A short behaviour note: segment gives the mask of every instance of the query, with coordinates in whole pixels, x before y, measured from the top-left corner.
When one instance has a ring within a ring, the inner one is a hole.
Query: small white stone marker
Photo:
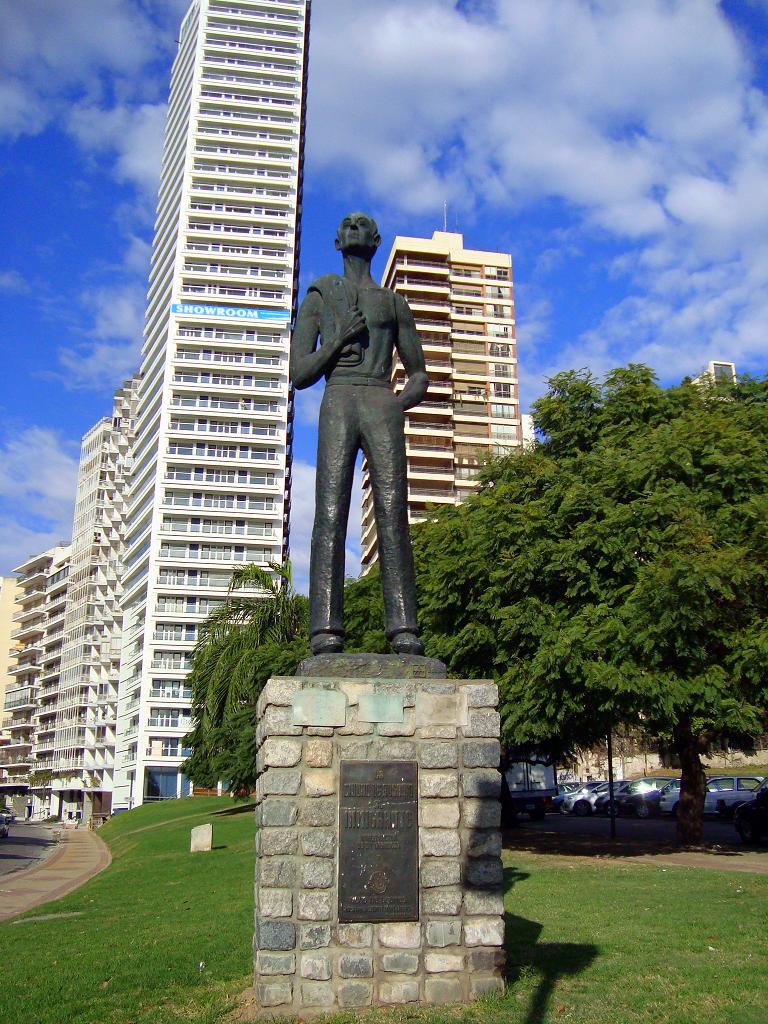
[[[212,846],[212,824],[208,823],[191,829],[191,841],[190,852],[206,852],[211,850]]]

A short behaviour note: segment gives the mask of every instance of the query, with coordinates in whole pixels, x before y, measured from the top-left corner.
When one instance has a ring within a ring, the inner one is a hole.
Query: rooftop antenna
[[[447,233],[447,201],[444,201],[444,222],[443,231]]]

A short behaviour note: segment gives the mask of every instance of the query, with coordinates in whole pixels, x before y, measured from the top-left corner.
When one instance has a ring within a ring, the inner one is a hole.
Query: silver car
[[[751,799],[762,780],[759,776],[748,777],[717,776],[707,781],[707,791],[705,796],[704,813],[710,815],[720,814],[731,817],[736,806]],[[661,790],[659,808],[661,813],[676,815],[680,796],[681,782],[679,778],[671,782]]]
[[[659,803],[659,810],[660,814],[676,815],[681,786],[680,779],[675,779],[662,788],[660,792]]]
[[[607,791],[607,783],[598,781],[590,781],[564,796],[561,806],[561,812],[565,814],[574,813],[579,816],[586,816],[592,813],[594,800],[599,795],[597,791]]]
[[[730,818],[735,810],[739,805],[751,800],[763,780],[763,776],[722,776],[711,779],[708,783],[704,807],[704,813]]]

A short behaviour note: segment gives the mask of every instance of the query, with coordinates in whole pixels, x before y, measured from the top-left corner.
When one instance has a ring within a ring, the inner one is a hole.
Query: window
[[[161,753],[163,757],[178,757],[180,752],[180,740],[175,737],[169,737],[167,738],[163,738],[162,742]]]
[[[160,585],[183,585],[186,581],[187,574],[185,570],[180,570],[162,569],[157,580]]]
[[[499,398],[513,398],[511,385],[502,383],[493,383],[492,388],[493,396]]]
[[[755,778],[739,778],[737,784],[737,788],[740,790],[745,790],[752,791],[758,788],[760,781]]]
[[[177,794],[177,782],[178,774],[175,768],[146,768],[144,779],[144,801],[167,799],[175,799]]]
[[[491,438],[513,442],[517,442],[517,431],[515,427],[495,424],[491,424]]]
[[[725,792],[734,790],[735,786],[734,779],[726,778],[719,779],[715,779],[708,783],[707,788],[708,792]]]
[[[151,697],[166,699],[191,699],[191,689],[182,682],[178,680],[162,679],[157,678],[152,680]]]
[[[500,404],[492,403],[490,409],[490,414],[492,418],[515,418],[515,404]]]
[[[151,708],[149,723],[150,727],[171,728],[178,728],[179,724],[180,711],[176,708],[171,709],[167,708]]]

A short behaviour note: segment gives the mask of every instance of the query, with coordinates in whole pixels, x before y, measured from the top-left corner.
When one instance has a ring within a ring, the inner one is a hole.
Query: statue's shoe
[[[407,631],[396,634],[391,641],[391,646],[394,653],[406,655],[424,655],[424,646],[420,639],[413,633]]]
[[[313,655],[340,653],[343,649],[343,640],[341,636],[337,634],[328,632],[322,632],[311,637],[310,642],[311,651]]]

